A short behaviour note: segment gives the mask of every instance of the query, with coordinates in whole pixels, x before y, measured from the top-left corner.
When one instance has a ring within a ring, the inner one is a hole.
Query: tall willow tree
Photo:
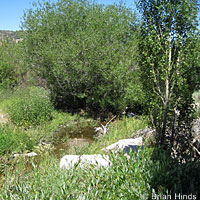
[[[100,5],[87,0],[60,0],[55,3],[51,3],[47,0],[37,4],[31,9],[27,11],[24,17],[23,27],[25,31],[24,42],[25,58],[28,66],[46,81],[52,92],[56,96],[56,101],[59,107],[70,109],[85,108],[97,112],[104,113],[108,111],[118,111],[123,107],[126,91],[130,91],[126,96],[138,96],[130,94],[131,89],[127,90],[133,78],[134,58],[136,42],[134,38],[135,34],[135,16],[130,9],[121,4],[106,6]],[[139,87],[135,84],[136,89]]]
[[[157,141],[162,147],[166,148],[171,147],[176,150],[176,156],[190,155],[189,149],[192,136],[191,129],[192,121],[193,119],[192,94],[195,88],[195,83],[194,76],[196,72],[195,42],[198,39],[197,34],[197,16],[199,5],[197,0],[138,0],[138,7],[142,15],[141,38],[139,44],[140,57],[139,59],[142,75],[142,80],[146,95],[149,101],[149,109],[151,116],[153,126],[156,128],[157,136]]]

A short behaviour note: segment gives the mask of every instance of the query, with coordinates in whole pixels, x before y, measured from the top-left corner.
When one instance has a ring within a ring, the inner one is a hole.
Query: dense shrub
[[[28,87],[26,88],[20,88],[16,90],[7,102],[7,106],[6,104],[8,114],[10,119],[13,123],[17,125],[26,127],[39,125],[40,123],[45,121],[50,120],[52,112],[54,110],[49,96],[49,92],[43,88],[35,87]]]
[[[47,2],[36,5],[36,8],[29,10],[25,15],[23,26],[25,31],[24,40],[25,58],[31,68],[41,77],[46,80],[56,98],[56,102],[59,107],[69,108],[73,109],[80,108],[88,108],[93,111],[103,113],[113,111],[122,110],[127,102],[124,98],[128,89],[129,95],[139,97],[134,99],[137,104],[140,104],[142,95],[140,95],[141,90],[131,90],[135,87],[137,88],[138,82],[135,81],[137,75],[135,74],[136,66],[135,58],[136,52],[136,18],[132,11],[121,4],[117,5],[105,6],[97,4],[92,4],[88,1],[74,0],[60,0],[55,4],[51,4]]]
[[[147,101],[145,98],[141,82],[140,83],[140,78],[141,74],[137,71],[135,71],[134,74],[134,78],[132,78],[132,80],[127,83],[127,85],[125,95],[124,97],[125,105],[129,107],[129,109],[133,111],[135,113],[142,115],[147,113],[148,106],[147,108]]]
[[[19,62],[17,58],[17,47],[11,41],[7,40],[2,42],[2,45],[0,45],[0,87],[8,87],[12,86],[16,84],[20,69],[19,66]]]

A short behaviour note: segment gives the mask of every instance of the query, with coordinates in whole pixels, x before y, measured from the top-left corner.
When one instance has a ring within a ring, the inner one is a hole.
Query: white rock
[[[107,155],[93,154],[95,155],[67,155],[63,157],[62,158],[60,162],[60,168],[64,168],[69,169],[74,167],[74,165],[78,164],[78,166],[84,166],[86,164],[91,164],[93,165],[107,167],[111,165],[111,163],[109,159],[109,156]]]
[[[143,144],[142,137],[137,137],[139,138],[131,139],[126,139],[120,140],[117,142],[103,149],[103,150],[107,152],[110,151],[114,150],[115,151],[123,150],[128,147],[129,147],[134,150],[134,147],[136,150],[136,147],[144,145]]]

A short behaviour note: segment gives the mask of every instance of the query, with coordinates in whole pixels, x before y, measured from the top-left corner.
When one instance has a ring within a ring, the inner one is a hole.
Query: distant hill
[[[16,39],[19,39],[18,32],[16,31],[0,30],[0,41],[5,41],[3,40],[9,39],[13,41],[16,41]]]

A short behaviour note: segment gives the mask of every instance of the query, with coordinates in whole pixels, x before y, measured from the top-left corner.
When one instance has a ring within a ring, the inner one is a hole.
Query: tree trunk
[[[162,147],[163,146],[165,145],[165,139],[166,127],[168,111],[169,101],[170,85],[169,86],[170,82],[169,77],[171,71],[172,51],[172,43],[171,45],[172,39],[171,32],[170,30],[169,37],[169,44],[168,61],[168,66],[167,75],[165,83],[165,98],[164,109],[163,124],[162,131],[160,139],[160,143]]]

